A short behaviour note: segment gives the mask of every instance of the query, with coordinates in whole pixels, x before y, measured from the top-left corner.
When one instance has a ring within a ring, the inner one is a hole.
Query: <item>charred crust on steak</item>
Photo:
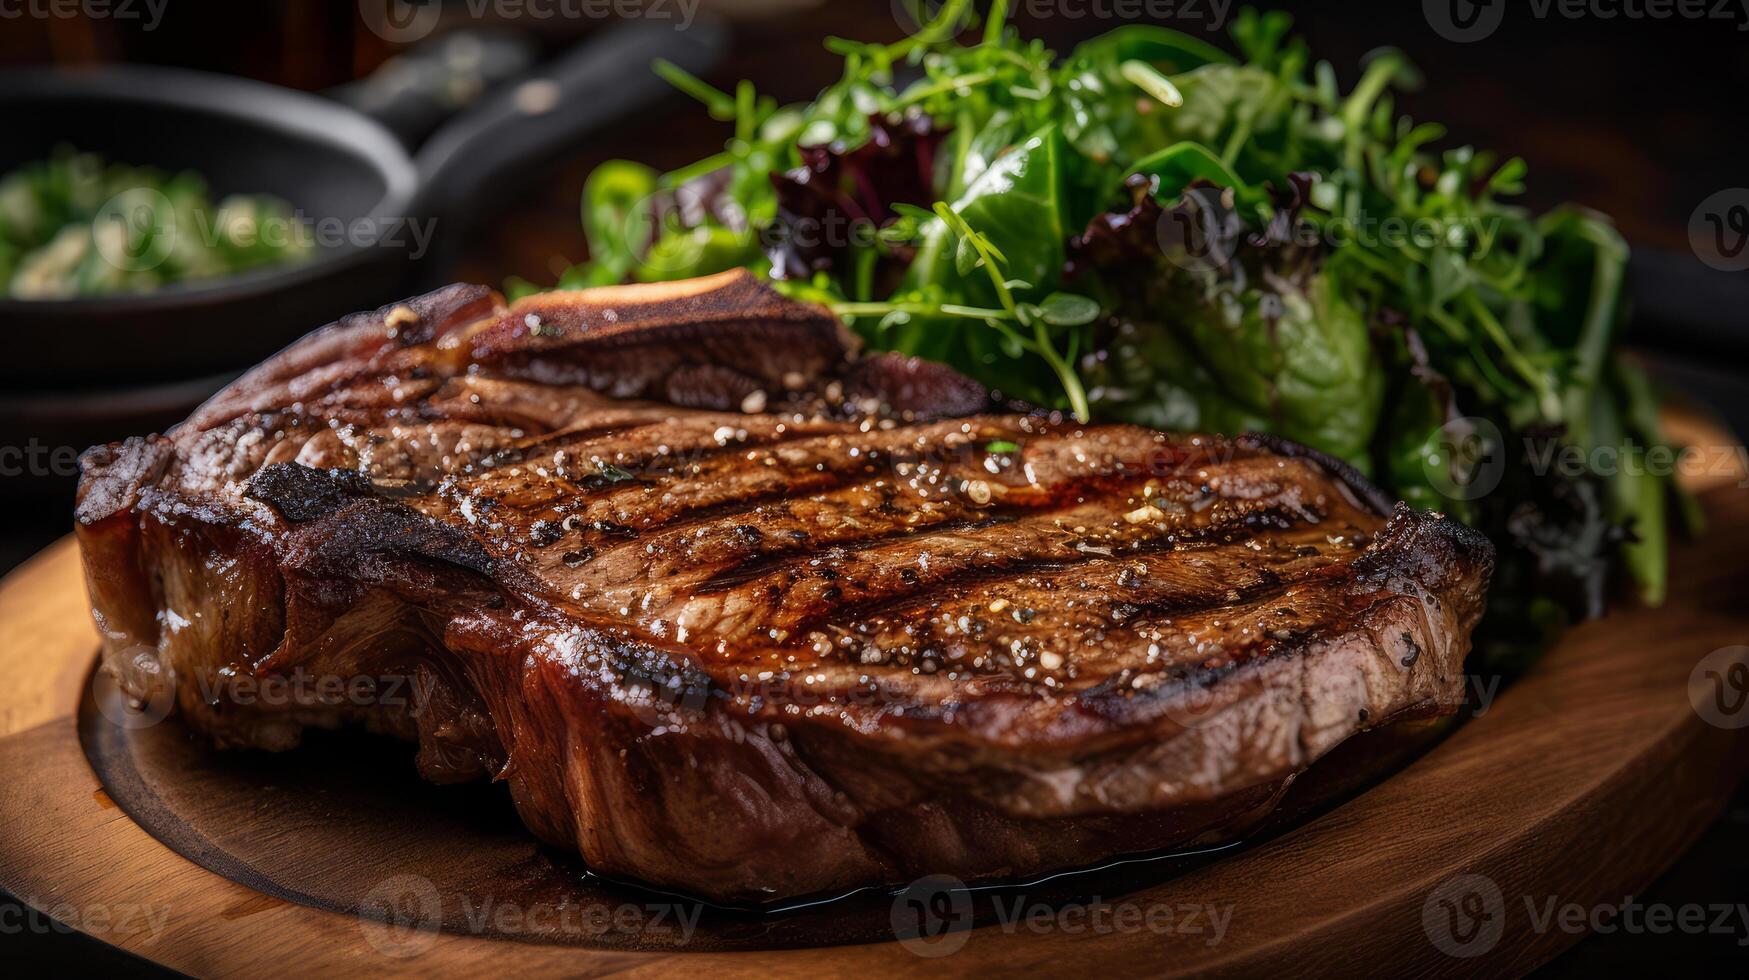
[[[286,520],[292,523],[303,523],[331,514],[352,500],[374,495],[372,481],[362,472],[337,468],[322,470],[294,463],[276,463],[264,467],[243,483],[243,495],[270,505]]]
[[[361,724],[419,743],[419,770],[431,779],[504,778],[528,828],[602,870],[724,900],[756,902],[938,872],[969,878],[1037,872],[1234,832],[1269,806],[1289,780],[1352,733],[1407,717],[1453,712],[1462,699],[1462,663],[1493,566],[1489,542],[1457,521],[1394,504],[1343,462],[1269,436],[1168,436],[1128,425],[1086,425],[1012,404],[943,366],[894,355],[866,356],[828,310],[784,300],[746,272],[681,283],[545,295],[508,306],[483,288],[456,286],[325,327],[249,373],[166,435],[100,447],[83,456],[78,533],[107,662],[131,685],[127,659],[144,650],[171,669],[183,717],[221,744],[290,748],[306,725]],[[427,711],[309,705],[247,708],[201,697],[203,678],[294,671],[427,677],[435,685]]]

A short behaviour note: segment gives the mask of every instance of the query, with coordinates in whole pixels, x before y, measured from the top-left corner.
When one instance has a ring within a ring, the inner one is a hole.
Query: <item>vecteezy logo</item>
[[[390,877],[379,882],[364,895],[358,906],[360,928],[368,943],[380,953],[394,958],[408,958],[420,955],[436,942],[436,933],[442,917],[442,901],[435,884],[424,876],[405,874]]]
[[[896,895],[890,913],[890,921],[894,935],[902,946],[918,956],[934,958],[950,955],[962,949],[969,939],[973,921],[971,897],[962,881],[949,875],[932,875],[916,880]]]
[[[1199,729],[1221,714],[1228,705],[1216,696],[1217,684],[1199,684],[1193,681],[1184,682],[1181,691],[1170,698],[1165,711],[1168,718],[1186,730]]]
[[[1173,264],[1193,272],[1215,272],[1227,266],[1232,260],[1244,230],[1242,219],[1238,216],[1227,189],[1211,186],[1199,186],[1185,190],[1179,205],[1164,212],[1156,225],[1156,237],[1163,254]]]
[[[150,646],[136,644],[107,659],[109,665],[95,670],[91,683],[93,699],[100,713],[119,728],[134,730],[152,727],[166,718],[175,708],[175,674],[161,659],[157,650]],[[110,666],[130,679],[129,686],[141,696],[131,694],[118,683]]]
[[[1749,727],[1749,646],[1728,646],[1715,651],[1700,661],[1691,674],[1688,690],[1691,704],[1698,715],[1709,724],[1726,729]]]
[[[707,708],[711,695],[711,683],[708,676],[673,668],[644,670],[636,669],[624,671],[617,680],[622,702],[639,720],[652,727],[683,723],[688,719],[697,719]]]
[[[112,267],[124,272],[142,272],[156,268],[169,258],[174,248],[178,231],[177,212],[166,195],[153,188],[138,187],[125,190],[112,197],[99,210],[92,221],[92,242],[99,255]]]
[[[1702,202],[1691,217],[1689,232],[1691,246],[1696,255],[1710,267],[1723,271],[1741,271],[1749,269],[1749,188],[1732,188],[1715,193]]]
[[[1500,888],[1490,879],[1482,875],[1462,874],[1448,879],[1432,891],[1424,902],[1422,918],[1425,934],[1440,951],[1457,958],[1474,958],[1490,951],[1500,942],[1505,926],[1505,904]]]
[[[1503,21],[1505,4],[1502,0],[1423,0],[1424,14],[1429,24],[1439,36],[1457,43],[1467,43],[1482,40],[1492,35]]]
[[[1475,500],[1495,490],[1503,477],[1506,465],[1504,440],[1498,427],[1484,417],[1464,417],[1449,421],[1439,429],[1423,461],[1424,476],[1435,490],[1452,500]]]
[[[364,23],[375,34],[384,40],[394,44],[408,44],[419,40],[430,34],[437,24],[441,14],[439,0],[359,0],[359,10]]]
[[[672,194],[660,191],[645,196],[626,208],[623,217],[623,248],[629,249],[631,261],[648,277],[673,277],[673,273],[693,268],[709,248],[726,246],[731,250],[739,250],[752,242],[752,232],[748,231],[739,211],[729,210],[723,216],[735,230],[715,231],[702,226],[702,217],[688,217],[685,207]]]
[[[941,11],[945,4],[945,0],[889,0],[894,20],[904,34],[921,36],[923,40],[931,42],[943,40],[952,35],[959,25],[937,23]]]

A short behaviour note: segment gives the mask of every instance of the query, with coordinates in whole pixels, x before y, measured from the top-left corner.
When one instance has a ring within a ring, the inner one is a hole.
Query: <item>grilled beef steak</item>
[[[419,770],[432,780],[503,779],[535,835],[578,852],[596,869],[725,900],[755,902],[943,872],[964,878],[1024,874],[1234,833],[1310,763],[1354,732],[1404,717],[1453,710],[1492,563],[1488,542],[1459,523],[1391,505],[1354,473],[1303,448],[1258,437],[1181,437],[1013,411],[949,369],[889,355],[863,358],[827,311],[786,301],[742,273],[688,282],[542,295],[506,308],[485,288],[456,286],[321,330],[243,377],[170,433],[87,452],[77,528],[107,664],[134,698],[174,697],[183,719],[221,744],[288,749],[306,727],[354,723],[417,741]]]

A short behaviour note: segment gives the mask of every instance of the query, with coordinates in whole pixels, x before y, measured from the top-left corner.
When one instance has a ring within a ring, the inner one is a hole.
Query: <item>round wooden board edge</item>
[[[1740,475],[1706,485],[1712,532],[1678,548],[1670,607],[1660,611],[1629,609],[1580,628],[1469,725],[1383,784],[1288,835],[1122,899],[1140,905],[1227,907],[1231,918],[1223,941],[1151,934],[977,929],[952,958],[923,959],[898,943],[755,953],[633,953],[586,951],[438,933],[407,959],[382,955],[359,920],[263,896],[184,859],[148,835],[108,801],[84,757],[74,723],[96,645],[72,540],[57,543],[0,582],[0,669],[13,682],[0,698],[0,819],[0,885],[39,910],[89,926],[84,910],[133,908],[163,916],[153,929],[86,928],[99,939],[164,966],[194,975],[319,974],[368,970],[388,974],[460,974],[495,968],[539,976],[584,973],[666,974],[680,968],[753,978],[861,968],[908,975],[1019,970],[1245,974],[1288,969],[1295,975],[1338,975],[1357,967],[1435,974],[1528,972],[1579,937],[1559,930],[1534,930],[1524,906],[1549,896],[1586,906],[1616,901],[1652,880],[1715,818],[1749,761],[1744,737],[1704,723],[1687,701],[1687,676],[1701,656],[1721,646],[1749,642],[1749,615],[1705,598],[1742,580],[1749,563],[1749,495],[1735,488]],[[1462,875],[1481,876],[1503,895],[1501,939],[1475,958],[1447,955],[1431,940],[1434,891]],[[1673,426],[1685,443],[1722,445],[1730,439],[1689,418]]]

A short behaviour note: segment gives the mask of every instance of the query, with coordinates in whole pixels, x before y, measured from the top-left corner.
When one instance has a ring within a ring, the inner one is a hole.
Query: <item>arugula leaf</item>
[[[649,167],[629,161],[615,160],[603,164],[591,173],[585,184],[583,196],[583,224],[592,252],[592,260],[596,270],[586,281],[592,285],[612,284],[623,280],[633,269],[638,261],[641,243],[634,244],[630,239],[634,225],[638,224],[638,208],[649,208],[657,188],[657,173]]]
[[[1093,322],[1101,313],[1101,306],[1091,299],[1080,295],[1057,292],[1046,297],[1038,306],[1038,315],[1051,325],[1069,327],[1080,326]]]
[[[1067,238],[1061,211],[1060,137],[1055,127],[1047,127],[1013,147],[970,183],[965,192],[950,205],[954,213],[1002,254],[1008,274],[1030,284],[1029,292],[1052,289],[1061,278]],[[969,296],[986,303],[994,302],[996,296],[975,268],[958,269],[956,254],[948,252],[949,228],[939,217],[922,230],[922,243],[906,280],[907,287],[939,282],[951,293]]]

